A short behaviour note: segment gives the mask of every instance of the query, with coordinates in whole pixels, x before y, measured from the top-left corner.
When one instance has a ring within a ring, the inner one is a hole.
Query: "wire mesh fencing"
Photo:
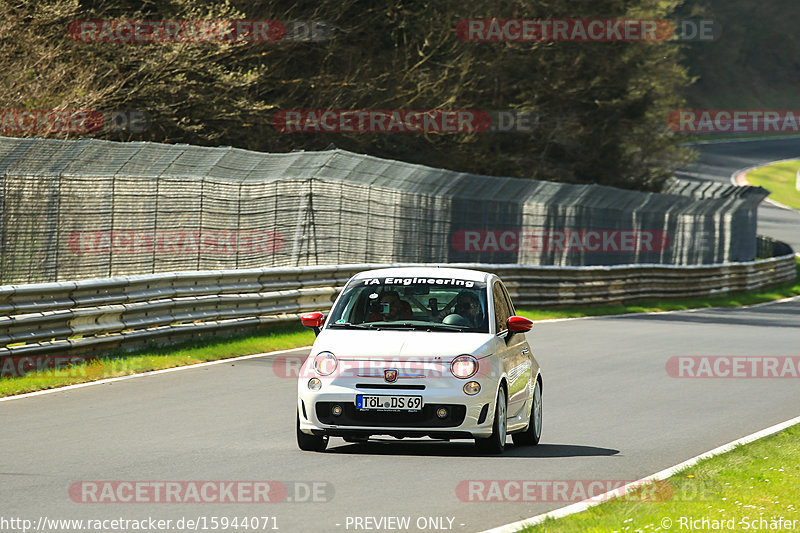
[[[67,141],[38,139],[0,138],[0,284],[43,282],[179,271],[394,262],[439,263],[468,262],[567,266],[648,263],[684,265],[745,261],[756,258],[756,208],[766,195],[764,189],[674,183],[667,194],[654,194],[603,187],[473,175],[335,150],[271,154],[235,149],[147,143],[120,143],[90,139]]]

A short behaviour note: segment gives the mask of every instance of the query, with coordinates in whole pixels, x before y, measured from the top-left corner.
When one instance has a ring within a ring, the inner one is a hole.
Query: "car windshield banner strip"
[[[482,283],[471,280],[448,278],[404,277],[386,277],[384,278],[368,278],[356,281],[360,285],[401,285],[405,286],[414,285],[438,285],[448,287],[461,287],[465,288],[482,287]]]

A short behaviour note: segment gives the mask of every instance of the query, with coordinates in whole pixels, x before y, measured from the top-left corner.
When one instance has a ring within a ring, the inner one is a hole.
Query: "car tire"
[[[300,429],[299,413],[298,412],[296,427],[297,443],[300,449],[304,451],[311,451],[322,452],[326,449],[329,439],[328,435],[321,436],[305,434]]]
[[[524,432],[513,434],[512,439],[515,445],[537,445],[540,441],[542,426],[542,400],[541,385],[538,379],[535,383],[533,398],[533,403],[528,427]]]
[[[505,392],[502,387],[498,389],[491,437],[485,438],[476,438],[476,445],[479,451],[483,453],[494,454],[501,454],[505,449],[505,444],[507,433],[507,421],[506,416],[507,408]]]

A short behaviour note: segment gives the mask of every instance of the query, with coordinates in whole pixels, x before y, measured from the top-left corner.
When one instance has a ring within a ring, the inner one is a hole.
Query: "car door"
[[[530,348],[524,334],[518,333],[508,336],[506,322],[509,317],[514,315],[514,308],[507,291],[501,281],[495,280],[493,290],[493,301],[495,309],[496,330],[498,337],[502,342],[501,349],[504,353],[504,357],[508,379],[508,418],[516,417],[524,407],[531,393],[531,373]]]

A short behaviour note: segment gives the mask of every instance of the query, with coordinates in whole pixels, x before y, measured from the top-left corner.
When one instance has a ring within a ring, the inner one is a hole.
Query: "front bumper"
[[[453,379],[415,380],[414,388],[407,388],[402,385],[387,386],[376,381],[361,379],[359,383],[338,384],[336,380],[324,381],[320,391],[311,391],[307,386],[307,379],[301,379],[298,385],[298,409],[301,431],[309,434],[339,436],[355,436],[388,435],[396,437],[429,437],[451,439],[485,438],[491,435],[497,384],[492,379],[476,379],[481,385],[481,391],[473,396],[466,395],[462,389],[467,380]],[[418,412],[358,410],[355,404],[356,394],[422,396],[424,405]],[[342,414],[337,416],[332,415],[331,406],[339,404],[342,408]],[[447,417],[439,418],[435,412],[441,407],[447,408]]]

